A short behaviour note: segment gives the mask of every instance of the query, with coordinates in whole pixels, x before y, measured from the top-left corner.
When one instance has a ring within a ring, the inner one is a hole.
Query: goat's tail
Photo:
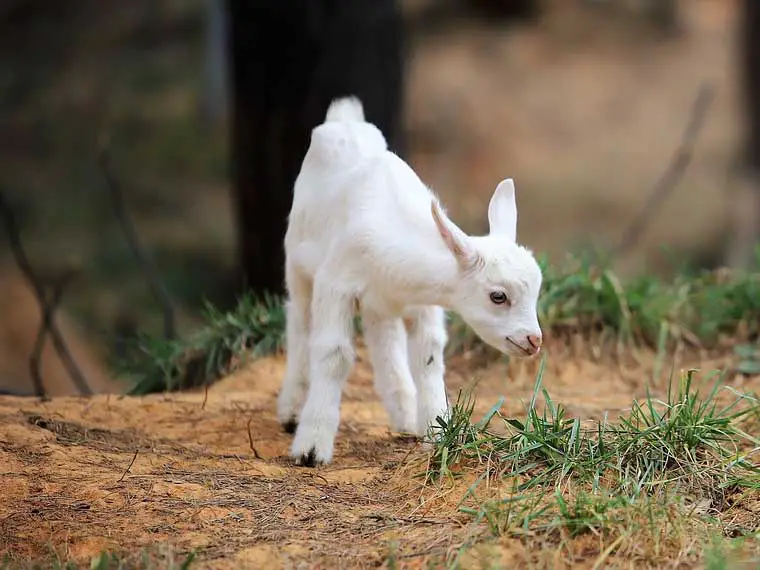
[[[355,96],[349,96],[340,98],[333,100],[328,108],[326,115],[325,122],[363,122],[365,118],[363,106],[359,98]]]

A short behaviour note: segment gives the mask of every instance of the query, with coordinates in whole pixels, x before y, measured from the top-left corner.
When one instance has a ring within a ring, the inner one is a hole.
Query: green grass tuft
[[[118,364],[118,371],[134,383],[130,394],[144,394],[158,391],[183,389],[207,384],[234,370],[247,358],[255,358],[278,351],[282,345],[285,326],[285,317],[283,305],[279,299],[269,296],[259,300],[251,296],[243,296],[231,313],[222,313],[207,303],[204,311],[208,325],[185,339],[169,340],[142,335],[137,340],[128,357]]]
[[[715,380],[712,389],[704,396],[694,388],[694,370],[686,372],[674,388],[672,382],[665,402],[648,395],[643,403],[634,401],[630,410],[615,421],[584,422],[579,418],[568,417],[561,405],[555,403],[542,385],[543,367],[537,376],[532,397],[523,418],[510,418],[500,415],[498,403],[478,422],[472,424],[473,398],[462,392],[446,418],[440,418],[431,433],[436,439],[428,474],[430,478],[456,477],[453,465],[460,463],[488,466],[484,477],[513,481],[515,493],[553,489],[558,492],[571,487],[580,487],[595,495],[605,494],[631,502],[644,495],[662,498],[675,490],[684,493],[713,492],[734,487],[754,487],[760,484],[760,466],[750,459],[760,442],[742,428],[742,421],[760,411],[760,403],[754,396],[732,392],[731,402],[720,406],[717,397],[722,378]],[[570,505],[558,497],[559,510],[567,515],[589,508],[596,513],[596,503]],[[538,409],[538,395],[543,395],[544,407]],[[501,422],[500,431],[491,428],[493,422]],[[511,512],[515,512],[514,497],[509,500]]]
[[[446,457],[447,467],[460,458],[477,459],[487,456],[502,467],[501,476],[523,478],[520,490],[552,482],[557,486],[572,478],[592,482],[597,490],[602,479],[612,474],[618,482],[618,491],[651,492],[664,481],[670,483],[691,476],[711,474],[727,485],[741,481],[759,481],[760,469],[743,454],[755,451],[760,441],[742,429],[742,421],[760,413],[760,402],[754,395],[732,392],[731,402],[719,405],[717,396],[722,384],[722,376],[716,379],[709,393],[703,396],[694,387],[694,370],[689,370],[675,383],[671,377],[666,400],[661,402],[648,393],[643,403],[634,400],[630,410],[615,421],[584,422],[579,418],[569,418],[561,404],[556,404],[542,385],[543,364],[535,381],[533,396],[523,418],[505,418],[494,408],[484,419],[472,425],[468,420],[474,405],[471,399],[457,402],[452,409],[452,418],[439,425],[440,434],[434,455],[442,463]],[[502,420],[508,435],[497,435],[488,428],[495,418]],[[536,404],[540,393],[546,402],[541,411]],[[452,438],[453,429],[460,435]]]
[[[622,545],[633,549],[639,540],[653,544],[652,552],[678,539],[683,526],[707,529],[711,532],[756,535],[760,526],[728,530],[730,516],[721,524],[721,509],[727,508],[726,496],[760,490],[760,465],[755,459],[760,442],[749,427],[760,412],[760,401],[753,395],[740,393],[722,385],[722,376],[706,375],[702,380],[713,385],[705,394],[696,388],[696,370],[690,370],[672,381],[663,401],[649,394],[617,418],[588,421],[569,416],[543,386],[543,361],[523,416],[509,418],[500,413],[501,400],[476,422],[472,416],[476,405],[470,392],[460,392],[447,417],[439,418],[431,433],[435,440],[425,476],[432,481],[454,480],[462,474],[476,478],[460,500],[460,511],[472,517],[475,528],[484,528],[485,536],[474,531],[472,540],[462,546],[450,567],[458,567],[466,550],[490,538],[506,537],[548,541],[551,545],[589,533],[608,545],[605,556]],[[713,565],[718,554],[712,553],[709,561]]]

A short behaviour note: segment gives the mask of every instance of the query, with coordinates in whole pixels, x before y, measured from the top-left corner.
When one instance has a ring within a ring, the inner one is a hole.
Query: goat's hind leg
[[[294,433],[298,423],[298,418],[307,393],[309,380],[309,353],[311,282],[297,274],[290,268],[286,273],[286,280],[289,294],[289,298],[286,304],[286,369],[277,403],[277,411],[278,419],[284,430],[289,433]]]
[[[364,339],[367,345],[373,370],[375,390],[381,398],[390,419],[392,431],[404,433],[416,433],[416,392],[407,357],[407,336],[402,319],[398,317],[387,317],[375,314],[363,307],[362,316]]]
[[[334,286],[335,276],[327,274],[315,279],[311,310],[311,332],[309,352],[309,381],[307,397],[301,413],[290,452],[297,464],[311,466],[331,462],[335,437],[339,426],[342,391],[354,362],[353,329],[354,296]]]

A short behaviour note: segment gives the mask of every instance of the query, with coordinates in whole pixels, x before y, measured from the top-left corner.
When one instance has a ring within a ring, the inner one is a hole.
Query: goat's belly
[[[371,311],[374,314],[386,317],[401,317],[405,310],[405,306],[390,298],[370,293],[365,293],[356,298],[359,304],[363,310]]]
[[[357,296],[358,303],[362,311],[368,311],[377,315],[385,317],[392,317],[401,316],[403,308],[400,309],[392,303],[389,303],[387,299],[371,294],[365,294]]]

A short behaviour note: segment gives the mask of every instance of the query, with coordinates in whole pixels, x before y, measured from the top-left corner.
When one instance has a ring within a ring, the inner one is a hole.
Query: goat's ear
[[[431,213],[439,232],[445,243],[461,264],[466,265],[472,264],[475,261],[476,253],[469,242],[468,236],[453,222],[447,217],[436,200],[431,201]]]
[[[488,217],[490,229],[490,234],[495,234],[502,235],[516,242],[517,207],[516,209],[515,187],[512,178],[501,181],[496,188],[490,202],[488,210]]]

